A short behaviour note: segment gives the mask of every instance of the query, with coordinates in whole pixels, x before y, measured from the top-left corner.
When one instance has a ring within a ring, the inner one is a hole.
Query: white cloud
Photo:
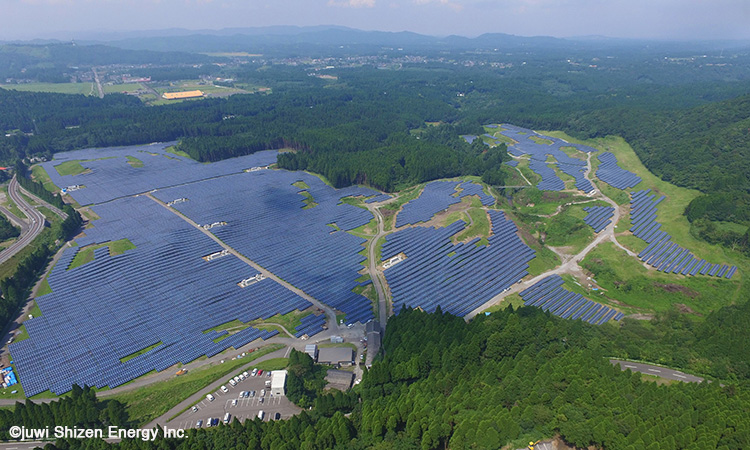
[[[344,1],[328,0],[328,6],[344,7],[359,8],[366,7],[371,8],[375,6],[375,0],[342,0]]]

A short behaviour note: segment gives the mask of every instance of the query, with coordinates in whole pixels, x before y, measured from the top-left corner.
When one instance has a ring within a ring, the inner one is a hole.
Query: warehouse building
[[[276,370],[271,372],[271,395],[276,396],[285,396],[285,385],[287,374],[287,370]]]
[[[318,349],[318,363],[322,364],[326,364],[334,366],[352,366],[354,357],[352,348],[348,347],[327,347]]]
[[[168,100],[187,99],[192,98],[203,97],[204,93],[199,90],[190,91],[174,92],[161,94],[163,98]]]

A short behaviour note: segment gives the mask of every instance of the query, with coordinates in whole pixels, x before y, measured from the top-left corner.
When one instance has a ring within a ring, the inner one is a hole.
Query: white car
[[[192,409],[193,412],[197,412],[198,411],[198,407],[197,406],[193,406]]]
[[[239,378],[241,381],[245,380],[246,376],[244,374],[240,374],[239,377]]]
[[[246,378],[250,376],[248,372],[246,371],[244,372],[243,373],[244,377],[246,377]]]
[[[206,398],[210,401],[212,401],[216,398],[211,394],[208,394],[207,396],[206,394]]]
[[[228,388],[224,385],[223,384],[220,388],[220,389],[223,393],[227,393],[228,392]]]
[[[232,379],[236,382],[234,383],[238,383],[240,380],[239,376],[236,376]]]
[[[231,403],[231,406],[236,406],[238,402],[238,400],[237,399],[233,399]]]
[[[230,379],[229,382],[229,383],[231,386],[235,386],[236,384],[236,383],[234,379]]]

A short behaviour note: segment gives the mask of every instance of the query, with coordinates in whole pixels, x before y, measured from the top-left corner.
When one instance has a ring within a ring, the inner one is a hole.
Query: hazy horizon
[[[0,40],[51,39],[80,39],[95,33],[132,32],[151,32],[176,28],[198,31],[273,26],[344,26],[358,29],[396,32],[409,31],[434,36],[459,35],[473,37],[486,33],[503,33],[525,36],[575,37],[582,36],[668,40],[750,40],[750,3],[742,0],[629,0],[502,0],[280,0],[275,2],[226,0],[115,0],[105,2],[93,2],[89,0],[9,0],[5,6],[7,20],[0,32]]]

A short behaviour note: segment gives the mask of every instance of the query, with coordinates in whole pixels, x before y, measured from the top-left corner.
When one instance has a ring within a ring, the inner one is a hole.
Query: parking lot
[[[196,405],[197,411],[190,409],[171,421],[169,425],[184,429],[197,427],[198,420],[202,421],[201,427],[206,427],[210,419],[217,419],[222,422],[226,413],[230,413],[233,421],[235,417],[240,421],[257,418],[259,411],[264,411],[263,421],[275,420],[278,412],[278,419],[284,419],[298,413],[301,409],[292,403],[284,396],[271,396],[270,389],[266,387],[266,382],[271,380],[265,371],[260,376],[250,376],[237,382],[236,386],[232,386],[228,381],[224,385],[229,392],[224,393],[220,389],[212,393],[214,398],[212,402],[205,397]],[[255,391],[255,395],[246,397],[241,396],[244,391]],[[261,396],[262,390],[265,390],[265,395]]]

